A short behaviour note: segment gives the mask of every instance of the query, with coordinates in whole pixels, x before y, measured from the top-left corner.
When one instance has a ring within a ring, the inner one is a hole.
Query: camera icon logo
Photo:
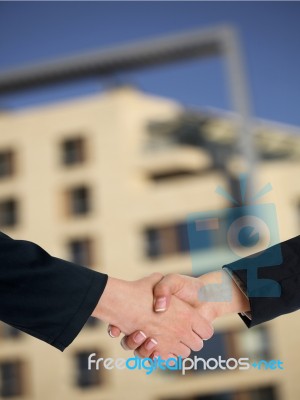
[[[247,256],[248,250],[250,248],[256,248],[257,251],[261,251],[266,249],[269,245],[271,237],[270,236],[270,232],[267,223],[257,216],[251,215],[240,217],[232,223],[228,230],[227,237],[227,241],[229,246],[237,255],[242,257]]]
[[[205,270],[219,269],[223,265],[230,264],[230,270],[247,270],[247,294],[252,297],[278,297],[282,294],[280,286],[276,281],[259,277],[259,268],[280,265],[282,261],[281,246],[280,248],[275,204],[240,204],[221,188],[217,188],[217,192],[221,194],[234,203],[233,207],[221,210],[195,213],[189,215],[187,224],[193,274],[199,276]],[[199,292],[199,300],[224,301],[229,301],[231,297],[230,289],[230,281],[219,284],[208,285]],[[255,197],[256,200],[271,189],[271,185],[267,184]],[[240,183],[241,189],[245,188],[245,182]],[[245,198],[245,194],[242,190],[242,202]],[[226,292],[226,299],[218,297],[225,294]],[[226,290],[225,285],[229,286]]]

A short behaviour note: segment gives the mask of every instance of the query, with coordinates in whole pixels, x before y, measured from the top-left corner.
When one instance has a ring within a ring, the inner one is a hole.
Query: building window
[[[19,330],[9,325],[2,322],[0,324],[0,337],[4,339],[17,338],[18,338],[21,336],[22,332]]]
[[[90,210],[90,189],[84,186],[78,186],[80,187],[73,188],[69,190],[67,194],[68,200],[68,209],[70,214],[73,215],[83,215],[87,214]]]
[[[144,231],[145,251],[148,258],[155,258],[189,252],[194,253],[205,251],[211,251],[215,249],[219,249],[228,250],[227,236],[228,226],[230,222],[230,216],[222,212],[218,212],[211,216],[203,217],[200,212],[198,220],[196,215],[192,218],[190,218],[186,221],[175,221],[171,224],[146,227]]]
[[[12,227],[16,225],[17,221],[17,201],[13,199],[8,199],[0,201],[0,227]]]
[[[79,137],[76,138],[68,139],[63,142],[61,147],[62,153],[62,160],[63,164],[69,166],[79,164],[84,162],[86,157],[86,144],[84,139]]]
[[[173,225],[168,225],[156,227],[150,227],[145,229],[144,233],[146,244],[146,253],[149,258],[156,258],[161,256],[165,256],[180,253],[187,252],[189,249],[188,242],[187,225],[184,223],[176,223]]]
[[[176,233],[176,238],[178,245],[178,252],[184,253],[189,251],[190,250],[188,234],[188,229],[187,224],[183,222],[178,222],[175,227]]]
[[[0,179],[3,178],[11,176],[14,174],[14,154],[12,150],[9,150],[5,151],[0,151]]]
[[[71,261],[77,264],[87,266],[91,266],[93,262],[92,251],[92,243],[91,239],[77,239],[69,242],[69,251],[70,257],[69,257]]]
[[[268,329],[262,326],[258,326],[249,330],[245,330],[239,331],[234,334],[234,343],[235,351],[237,358],[243,356],[243,354],[247,354],[247,357],[252,360],[250,361],[268,360],[272,359],[272,345],[271,340]]]
[[[192,170],[186,169],[174,168],[173,170],[167,171],[157,172],[153,173],[148,176],[150,180],[156,183],[175,180],[173,181],[175,181],[182,178],[186,178],[199,176],[204,172],[201,170]]]
[[[0,392],[1,398],[8,398],[16,396],[20,396],[24,395],[23,380],[23,364],[19,361],[2,361],[0,364]]]
[[[76,385],[82,389],[86,389],[101,385],[103,382],[103,378],[101,374],[101,369],[96,369],[94,364],[92,369],[88,370],[88,358],[91,353],[96,353],[94,359],[97,359],[101,357],[95,349],[90,351],[83,351],[79,352],[75,355],[76,369]]]

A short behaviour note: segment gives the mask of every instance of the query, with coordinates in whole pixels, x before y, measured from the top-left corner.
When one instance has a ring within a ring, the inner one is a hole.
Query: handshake
[[[131,282],[109,277],[106,287],[92,315],[97,318],[109,323],[108,331],[111,337],[118,337],[121,333],[125,334],[121,342],[124,349],[135,350],[135,354],[143,358],[155,358],[159,356],[163,359],[171,357],[188,357],[191,351],[201,351],[204,341],[212,337],[213,333],[213,321],[217,318],[226,314],[241,312],[246,312],[250,310],[249,302],[247,298],[238,287],[226,271],[221,270],[205,274],[197,278],[174,274],[164,276],[160,273],[156,273],[136,281]],[[218,287],[219,301],[210,300],[210,288]],[[199,300],[199,289],[206,294],[204,301]],[[222,295],[222,290],[224,295],[221,301]]]

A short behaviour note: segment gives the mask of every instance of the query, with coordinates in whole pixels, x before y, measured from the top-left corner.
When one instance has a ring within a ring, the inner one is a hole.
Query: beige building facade
[[[0,113],[0,229],[12,237],[36,242],[53,255],[80,263],[110,275],[130,280],[137,279],[152,272],[192,274],[192,261],[186,246],[186,218],[190,213],[221,210],[230,206],[225,198],[215,192],[217,185],[230,189],[225,174],[216,166],[210,151],[204,146],[179,145],[166,139],[165,133],[155,126],[177,118],[184,110],[176,102],[143,93],[131,87],[124,86],[99,95],[46,106]],[[129,357],[116,340],[108,337],[105,325],[91,320],[69,348],[62,353],[35,339],[2,325],[0,353],[0,398],[11,398],[15,400],[122,400],[192,400],[297,400],[300,390],[298,356],[300,322],[298,312],[275,320],[255,329],[247,330],[237,315],[216,322],[216,341],[206,345],[205,357],[223,356],[283,360],[284,370],[256,370],[198,371],[182,376],[178,373],[156,372],[148,376],[143,371],[111,370],[87,371],[87,355],[94,352],[103,357]],[[265,123],[257,123],[257,145],[264,155],[256,167],[255,177],[256,189],[270,182],[274,188],[257,202],[276,204],[280,239],[285,240],[298,234],[300,222],[300,147],[297,129]],[[236,140],[235,123],[230,116],[208,117],[202,133],[211,145],[223,144],[225,149],[231,148]],[[203,272],[223,266],[223,249],[214,244],[201,250]],[[233,155],[227,169],[238,176]]]

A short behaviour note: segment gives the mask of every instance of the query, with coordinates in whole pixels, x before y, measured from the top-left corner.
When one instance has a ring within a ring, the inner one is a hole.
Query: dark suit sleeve
[[[230,271],[232,275],[236,278],[243,291],[245,292],[249,299],[251,311],[251,320],[244,315],[239,314],[248,327],[252,327],[256,325],[297,310],[300,308],[300,236],[296,237],[269,248],[265,252],[269,259],[274,258],[274,253],[278,254],[278,250],[281,250],[282,260],[279,265],[260,267],[257,270],[258,281],[261,279],[267,279],[264,284],[263,291],[265,296],[260,296],[259,292],[249,286],[247,269],[241,268],[242,260],[248,261],[248,258],[234,262],[223,267]],[[278,297],[266,296],[268,292],[271,293],[274,289],[274,282],[278,282],[281,294]]]
[[[107,280],[107,275],[99,273],[84,267],[53,257],[40,247],[32,242],[20,240],[14,240],[0,232],[0,320],[52,345],[62,351],[71,343],[80,331],[97,304],[104,290]]]

